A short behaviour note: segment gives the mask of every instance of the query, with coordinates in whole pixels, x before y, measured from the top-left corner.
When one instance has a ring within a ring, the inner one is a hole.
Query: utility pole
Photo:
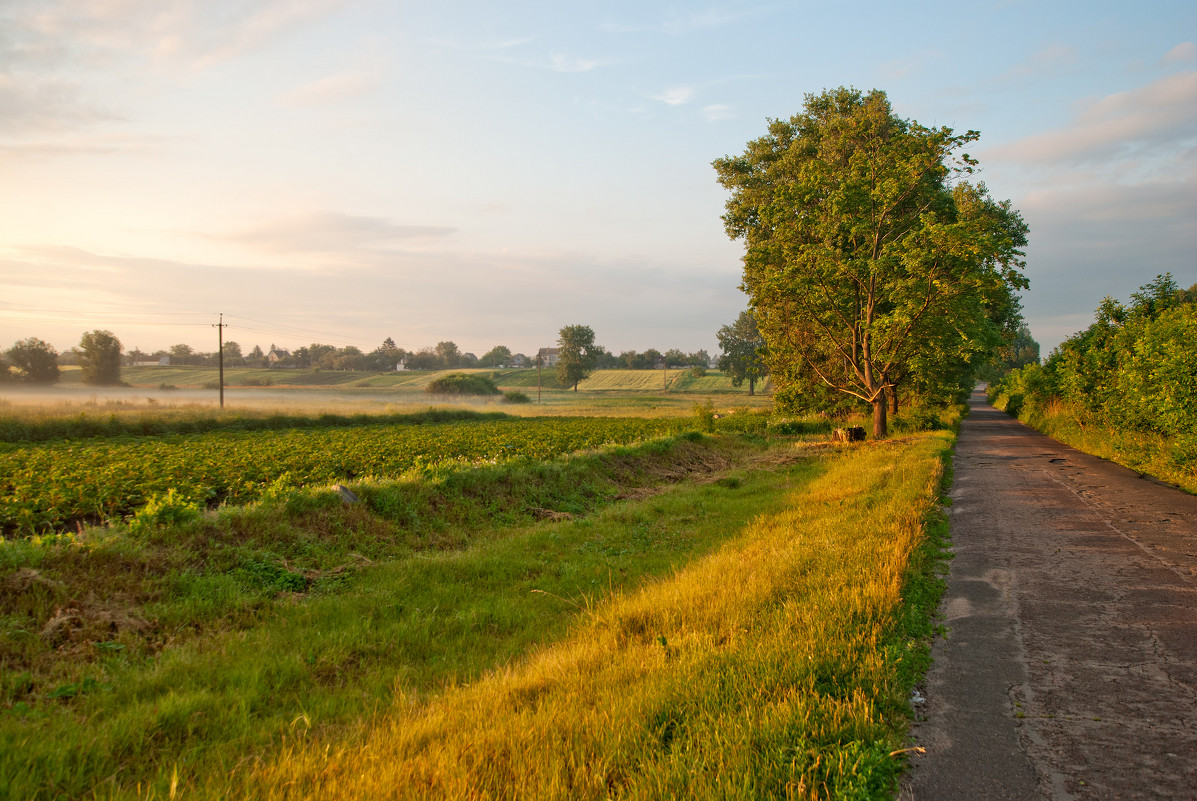
[[[541,405],[541,374],[542,356],[543,349],[541,349],[542,352],[538,352],[537,359],[538,387],[538,395],[537,404]]]
[[[219,390],[220,408],[224,409],[224,370],[223,347],[223,328],[228,326],[223,321],[223,315],[221,312],[218,324],[213,324],[213,327],[218,327],[218,353],[219,375]]]

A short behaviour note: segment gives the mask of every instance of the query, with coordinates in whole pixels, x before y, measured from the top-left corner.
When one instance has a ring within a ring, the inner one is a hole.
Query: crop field
[[[433,380],[453,372],[480,374],[492,378],[500,388],[526,390],[540,385],[544,390],[555,391],[573,390],[559,385],[553,368],[537,369],[463,369],[428,371],[375,373],[371,372],[295,369],[274,369],[238,367],[225,369],[226,387],[277,387],[281,388],[322,387],[355,390],[389,390],[399,392],[422,392]],[[746,394],[747,387],[733,387],[730,378],[718,371],[708,371],[704,376],[695,376],[688,369],[652,370],[607,369],[596,371],[579,385],[579,392],[674,392],[708,394]],[[220,375],[216,367],[156,366],[152,367],[130,367],[122,369],[122,380],[133,387],[152,388],[168,387],[189,388],[215,385]],[[79,385],[80,371],[67,368],[62,374],[62,385],[69,387]],[[767,381],[758,382],[758,389],[768,386]]]
[[[14,443],[0,445],[0,530],[27,534],[84,521],[101,522],[127,516],[155,496],[172,491],[182,499],[209,504],[251,502],[269,491],[372,477],[393,477],[407,472],[435,470],[446,465],[492,463],[518,459],[541,460],[580,450],[647,439],[677,430],[678,422],[660,418],[531,418],[403,425],[364,425],[322,430],[221,431],[153,437],[77,440],[36,444]]]

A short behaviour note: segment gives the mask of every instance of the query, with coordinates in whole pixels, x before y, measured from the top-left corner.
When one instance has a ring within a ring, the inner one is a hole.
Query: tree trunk
[[[891,386],[889,391],[892,402],[892,406],[891,410],[892,414],[896,416],[899,411],[899,401],[897,387],[895,386]]]
[[[749,377],[749,390],[748,395],[753,396],[754,394],[755,382],[755,378]]]
[[[873,402],[873,432],[874,439],[880,439],[887,436],[887,400],[884,393],[880,393]]]

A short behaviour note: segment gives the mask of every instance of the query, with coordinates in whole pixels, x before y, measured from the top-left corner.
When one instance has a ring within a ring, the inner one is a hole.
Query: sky
[[[1192,0],[932,2],[520,2],[365,0],[0,0],[0,349],[33,335],[67,351],[89,330],[106,329],[146,353],[180,343],[213,352],[220,315],[243,350],[324,343],[373,350],[387,337],[411,351],[449,339],[478,356],[500,343],[525,354],[553,344],[562,325],[587,324],[607,350],[718,350],[714,333],[747,306],[740,284],[743,244],[727,238],[720,217],[727,197],[710,164],[764,134],[769,120],[800,113],[806,95],[841,86],[885,90],[899,117],[982,133],[973,155],[994,198],[1011,200],[1030,227],[1023,312],[1044,353],[1090,323],[1103,296],[1121,299],[1166,271],[1184,288],[1197,282],[1197,9]]]

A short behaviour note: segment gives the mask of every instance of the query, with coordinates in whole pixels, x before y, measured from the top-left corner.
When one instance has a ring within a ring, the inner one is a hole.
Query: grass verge
[[[1043,409],[1015,408],[1017,419],[1046,435],[1077,449],[1171,484],[1193,494],[1197,494],[1197,450],[1191,438],[1183,441],[1178,437],[1149,432],[1118,429],[1093,421],[1085,413],[1057,400]],[[1000,410],[1009,412],[1010,399],[1006,396],[996,395],[989,400]]]

